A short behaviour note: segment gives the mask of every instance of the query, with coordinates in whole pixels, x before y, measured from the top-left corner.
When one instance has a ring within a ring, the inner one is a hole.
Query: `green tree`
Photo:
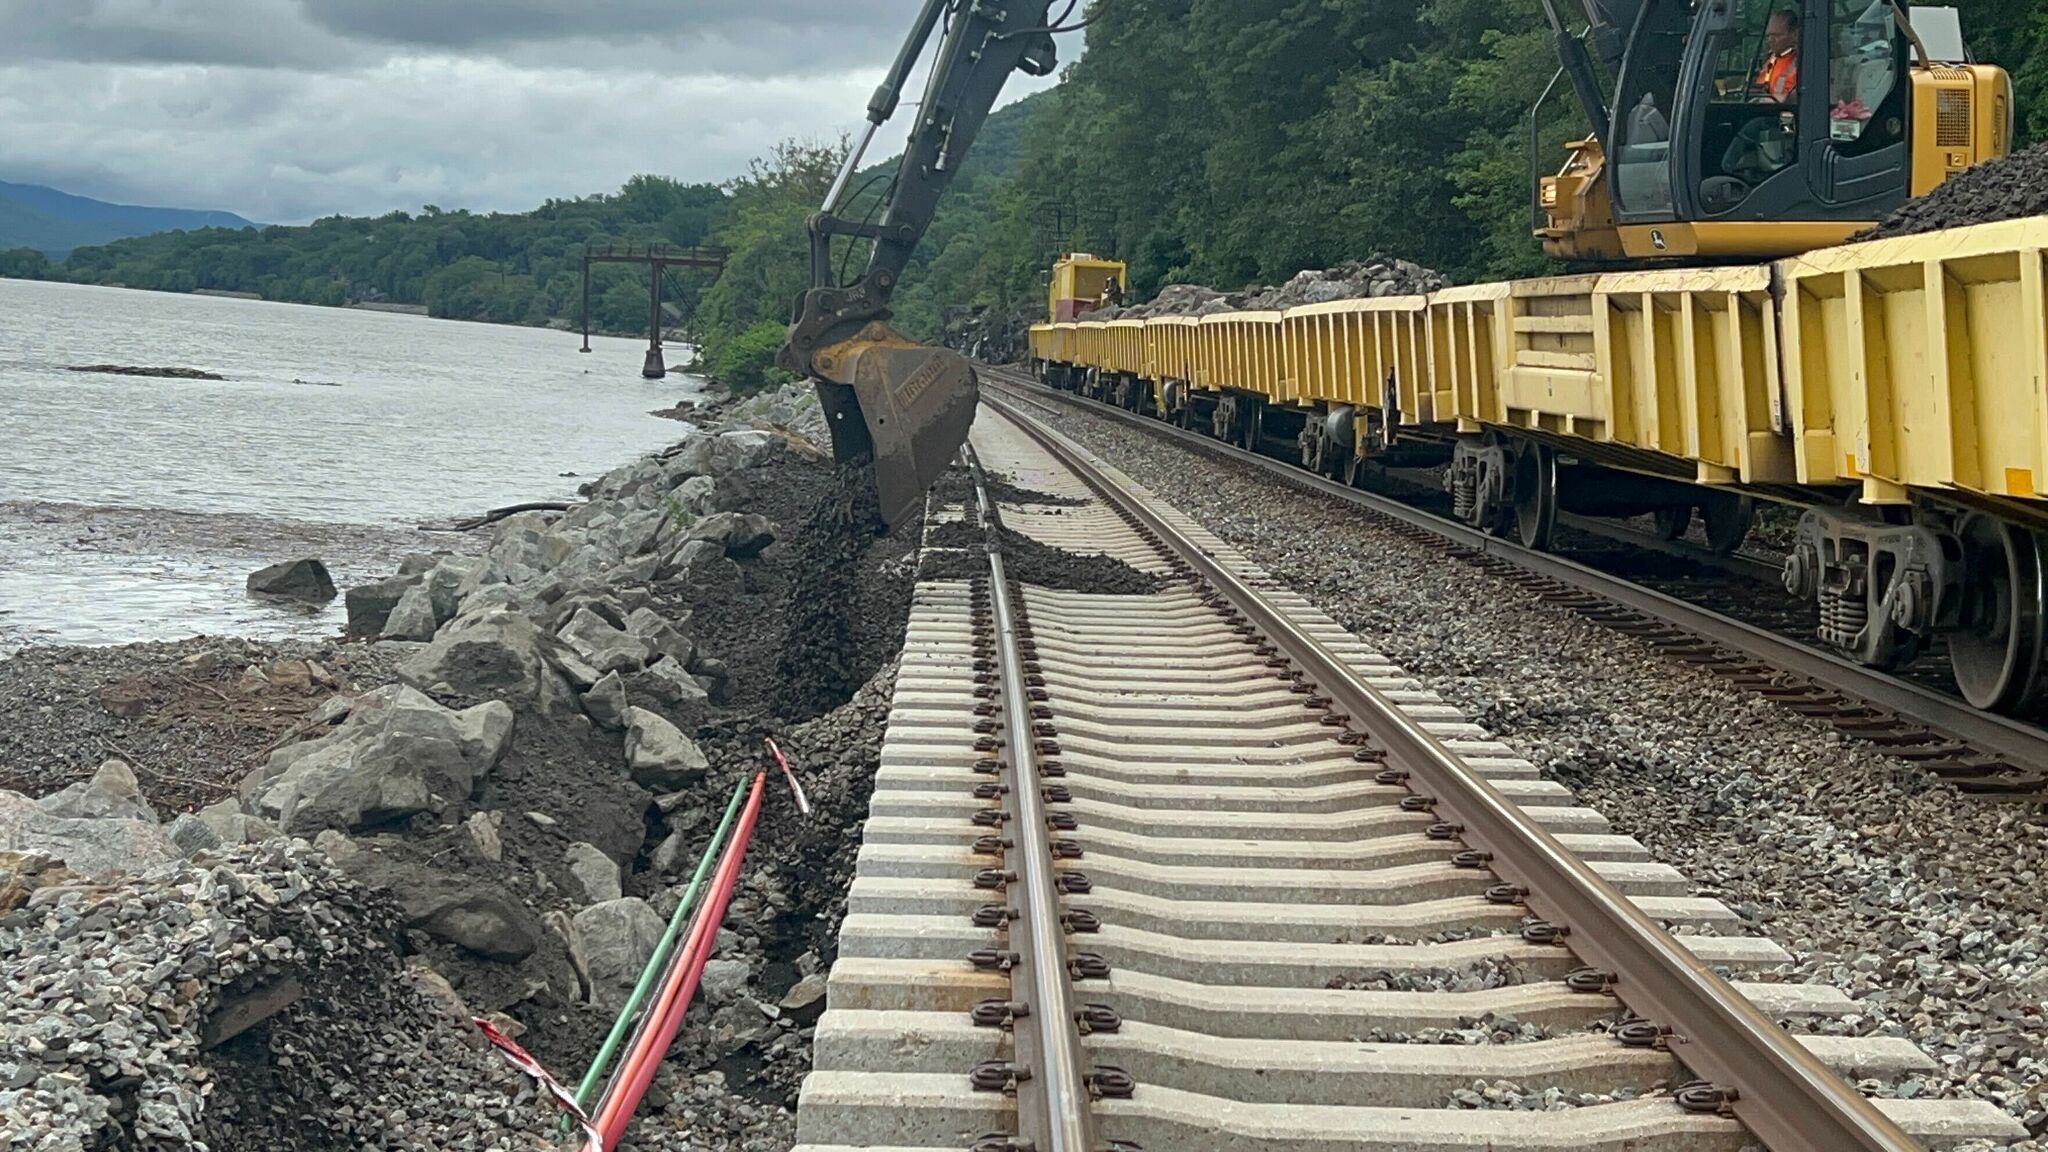
[[[698,303],[693,331],[711,361],[716,362],[725,343],[767,322],[786,323],[793,300],[810,284],[806,220],[824,198],[846,154],[847,143],[829,144],[786,139],[727,186],[731,209],[725,225],[712,234],[713,242],[729,250],[725,270]]]
[[[53,265],[46,255],[36,249],[22,248],[0,252],[0,278],[39,280],[52,278]]]

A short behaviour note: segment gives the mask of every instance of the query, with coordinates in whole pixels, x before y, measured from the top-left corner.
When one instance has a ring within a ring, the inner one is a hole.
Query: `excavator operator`
[[[1795,103],[1798,84],[1798,54],[1800,31],[1800,16],[1791,9],[1781,9],[1771,13],[1767,24],[1764,44],[1767,55],[1752,85],[1753,99],[1757,102],[1791,105]]]
[[[1751,106],[1763,106],[1740,128],[1722,156],[1722,176],[1707,181],[1702,194],[1713,210],[1725,210],[1746,197],[1753,187],[1796,160],[1796,107],[1798,102],[1800,17],[1791,9],[1777,9],[1768,16],[1763,43],[1764,56],[1743,97]]]

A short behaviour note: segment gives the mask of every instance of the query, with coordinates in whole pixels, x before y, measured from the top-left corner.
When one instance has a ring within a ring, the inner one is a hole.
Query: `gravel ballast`
[[[1939,1071],[1894,1085],[1866,1083],[1870,1093],[1987,1099],[2024,1122],[2037,1138],[2048,1128],[2048,941],[2041,926],[2048,826],[2029,808],[1971,800],[1917,769],[1605,630],[1422,544],[1374,526],[1337,499],[1307,492],[1241,462],[1221,460],[1099,416],[1071,412],[1056,425],[1226,540],[1427,684],[1672,865],[1798,957],[1781,976],[1837,985],[1858,1001],[1861,1011],[1830,1026],[1843,1033],[1909,1037],[1942,1065]]]

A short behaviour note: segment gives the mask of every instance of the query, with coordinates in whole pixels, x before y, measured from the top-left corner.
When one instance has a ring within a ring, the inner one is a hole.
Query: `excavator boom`
[[[967,359],[950,350],[919,345],[889,326],[889,303],[900,277],[1012,71],[1048,75],[1056,64],[1047,0],[1014,0],[1001,6],[981,0],[927,0],[889,74],[870,101],[861,142],[851,150],[822,210],[809,220],[811,285],[798,300],[779,363],[816,383],[831,432],[835,457],[842,464],[872,460],[882,519],[892,526],[910,512],[964,443],[978,403],[977,381]],[[848,185],[877,129],[896,112],[911,71],[935,35],[939,38],[931,74],[905,149],[877,211],[861,221],[846,217]],[[834,276],[833,242],[842,236],[871,244],[870,258],[858,279],[842,286]]]

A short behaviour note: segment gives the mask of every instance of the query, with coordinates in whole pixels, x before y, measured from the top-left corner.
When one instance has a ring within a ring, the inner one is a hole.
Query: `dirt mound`
[[[1891,238],[1966,226],[2048,214],[2048,142],[1978,166],[1948,179],[1927,195],[1908,203],[1876,226],[1852,237],[1852,241]]]
[[[1021,487],[998,475],[985,474],[981,482],[991,500],[1000,504],[1057,507],[1072,507],[1087,504],[1086,499],[1063,496]],[[931,489],[934,506],[950,504],[972,507],[976,504],[975,481],[971,471],[956,467],[945,472]]]
[[[909,580],[876,579],[886,558],[870,554],[878,549],[907,556],[913,544],[907,531],[878,545],[881,523],[871,464],[835,467],[799,532],[788,563],[789,585],[778,612],[755,621],[762,633],[775,637],[776,655],[772,708],[783,720],[798,721],[813,718],[845,702],[899,647],[908,606]]]
[[[1055,548],[1012,530],[998,526],[997,533],[1008,575],[1016,581],[1052,589],[1102,595],[1149,595],[1159,592],[1167,582],[1106,555],[1077,553]],[[955,521],[932,530],[927,542],[935,548],[960,548],[961,552],[927,553],[920,571],[920,579],[974,579],[988,575],[982,528],[966,521]]]

